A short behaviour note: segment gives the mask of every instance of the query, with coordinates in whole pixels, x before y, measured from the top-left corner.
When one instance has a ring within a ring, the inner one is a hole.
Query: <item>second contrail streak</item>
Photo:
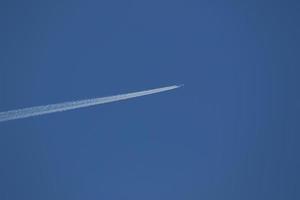
[[[48,105],[31,107],[29,108],[20,109],[9,111],[4,112],[0,112],[0,122],[18,119],[31,117],[41,115],[70,110],[102,104],[118,101],[124,100],[137,97],[153,94],[162,92],[178,88],[181,86],[175,85],[171,86],[154,89],[137,92],[130,93],[112,96],[82,100],[62,103]]]

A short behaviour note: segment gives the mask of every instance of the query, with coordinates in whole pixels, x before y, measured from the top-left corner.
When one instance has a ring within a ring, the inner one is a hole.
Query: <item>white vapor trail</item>
[[[1,122],[18,119],[31,117],[41,115],[70,110],[86,107],[102,104],[118,101],[124,100],[137,97],[153,94],[162,92],[178,88],[181,86],[179,85],[173,85],[175,86],[171,86],[154,89],[137,92],[130,93],[112,96],[82,100],[55,104],[40,106],[31,107],[27,108],[8,111],[2,112],[0,114],[0,122]]]

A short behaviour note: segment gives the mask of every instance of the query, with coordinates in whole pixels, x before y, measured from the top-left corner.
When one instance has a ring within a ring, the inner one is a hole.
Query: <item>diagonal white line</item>
[[[31,117],[41,115],[70,110],[102,104],[114,102],[128,99],[143,96],[162,92],[175,89],[181,87],[181,85],[173,85],[175,86],[171,86],[154,89],[147,90],[143,91],[124,94],[105,97],[89,99],[69,102],[60,103],[41,106],[38,106],[21,109],[14,110],[2,112],[0,114],[0,122],[1,122],[18,119]]]

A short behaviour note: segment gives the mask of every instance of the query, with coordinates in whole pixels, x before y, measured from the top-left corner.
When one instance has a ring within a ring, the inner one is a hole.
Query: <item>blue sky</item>
[[[299,199],[299,166],[299,108],[299,14],[300,4],[296,1],[191,1],[171,1],[165,0],[143,1],[49,0],[7,1],[0,2],[0,111],[39,105],[104,96],[178,84],[186,84],[183,88],[165,93],[79,110],[9,122],[0,124],[0,200],[78,199],[175,199],[226,199],[230,200],[249,199]]]

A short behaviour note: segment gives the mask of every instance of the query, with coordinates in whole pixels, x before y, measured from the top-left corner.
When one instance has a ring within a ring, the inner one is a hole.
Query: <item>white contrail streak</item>
[[[48,105],[42,106],[38,106],[21,109],[14,110],[3,112],[0,113],[0,122],[18,119],[31,117],[41,115],[70,110],[102,104],[118,101],[124,100],[137,97],[153,94],[162,92],[178,88],[181,86],[177,85],[173,85],[175,86],[171,86],[154,89],[137,92],[130,93],[112,96],[82,100],[62,103]]]

